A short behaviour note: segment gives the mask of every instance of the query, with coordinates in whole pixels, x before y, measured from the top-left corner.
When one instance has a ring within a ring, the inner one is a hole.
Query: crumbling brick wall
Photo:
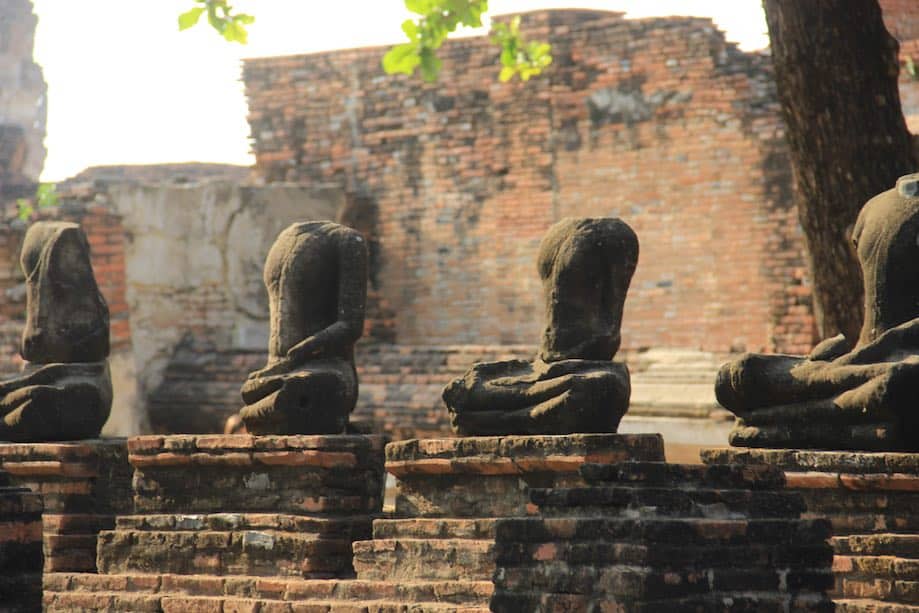
[[[45,149],[43,144],[47,114],[46,87],[41,68],[35,63],[32,57],[37,18],[33,13],[32,2],[28,0],[0,0],[0,150],[5,154],[0,162],[0,195],[5,191],[4,184],[21,182],[22,178],[37,180],[44,163]],[[17,149],[15,157],[8,154],[11,149]]]
[[[534,12],[523,16],[526,35],[552,42],[556,61],[547,76],[520,85],[497,81],[495,49],[485,37],[455,40],[443,47],[444,68],[438,85],[383,75],[380,67],[381,47],[246,61],[244,70],[258,172],[267,180],[332,181],[369,195],[379,208],[380,285],[394,313],[396,341],[409,344],[533,343],[540,332],[539,282],[534,263],[539,240],[549,225],[569,215],[617,215],[635,227],[642,242],[642,254],[627,304],[623,331],[625,347],[678,346],[725,352],[731,349],[805,351],[815,338],[800,234],[790,195],[790,173],[767,56],[739,52],[707,18],[624,19],[617,13],[567,10]]]

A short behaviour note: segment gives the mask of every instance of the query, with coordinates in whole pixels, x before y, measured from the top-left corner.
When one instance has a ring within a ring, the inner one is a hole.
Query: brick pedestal
[[[78,609],[128,611],[249,610],[268,603],[283,612],[287,598],[331,598],[329,591],[341,579],[353,577],[351,545],[354,540],[370,538],[372,521],[382,508],[384,437],[375,436],[256,436],[252,435],[141,436],[128,440],[129,460],[135,470],[133,481],[135,514],[119,516],[114,530],[101,531],[98,542],[99,575],[58,573],[46,576],[45,605],[50,612]]]
[[[806,507],[805,517],[825,517],[832,523],[834,535],[830,541],[835,552],[834,562],[836,611],[840,613],[903,613],[919,611],[919,454],[901,453],[874,453],[755,449],[715,449],[703,451],[703,461],[712,465],[731,463],[749,465],[762,464],[776,467],[784,472],[789,489],[801,495]]]
[[[828,521],[798,519],[804,507],[801,497],[784,491],[782,473],[771,467],[703,466],[637,462],[614,465],[586,465],[580,470],[586,486],[531,490],[531,500],[539,507],[540,517],[501,520],[497,525],[495,595],[491,602],[492,611],[615,611],[641,613],[688,611],[748,612],[833,611],[831,602],[824,593],[834,584],[831,570],[832,552],[825,541],[830,533]]]
[[[74,442],[11,444],[0,444],[0,469],[8,472],[12,483],[40,494],[44,505],[43,525],[44,533],[44,567],[46,572],[61,572],[68,571],[95,572],[96,544],[98,532],[114,527],[116,514],[130,513],[132,507],[131,492],[131,468],[128,463],[125,439],[100,439]]]
[[[30,613],[41,609],[42,594],[42,506],[41,497],[28,489],[14,486],[8,473],[0,472],[0,611]]]
[[[386,450],[387,470],[398,479],[394,518],[374,521],[373,540],[354,543],[354,565],[359,579],[394,583],[441,584],[445,602],[487,610],[495,571],[495,531],[499,518],[523,516],[534,510],[528,499],[528,488],[582,483],[578,470],[583,463],[663,459],[663,442],[659,435],[573,435],[569,436],[522,436],[413,440],[390,444]],[[463,600],[451,599],[450,594],[462,594]]]

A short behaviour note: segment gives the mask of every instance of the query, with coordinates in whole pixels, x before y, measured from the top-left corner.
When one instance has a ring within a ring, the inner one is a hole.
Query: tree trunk
[[[898,177],[914,171],[916,165],[910,136],[902,112],[898,87],[898,43],[886,30],[878,0],[764,0],[779,98],[786,126],[797,190],[798,210],[808,249],[818,327],[823,338],[842,332],[853,344],[858,337],[863,313],[863,293],[860,269],[850,239],[850,231],[863,204],[875,194],[893,187]]]

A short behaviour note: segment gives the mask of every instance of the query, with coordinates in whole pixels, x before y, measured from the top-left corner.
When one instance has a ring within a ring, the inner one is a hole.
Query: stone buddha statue
[[[865,303],[863,324],[857,341],[840,335],[820,343],[807,357],[780,355],[747,355],[722,367],[715,384],[718,401],[740,418],[730,436],[731,445],[757,447],[838,449],[847,450],[919,450],[919,173],[900,178],[896,187],[871,199],[861,210],[852,235],[863,274]]]
[[[631,228],[617,218],[566,218],[549,229],[539,248],[538,269],[542,281],[547,323],[538,354],[532,362],[517,360],[477,364],[462,377],[451,382],[443,391],[443,398],[449,410],[454,431],[462,435],[554,434],[602,432],[615,432],[629,405],[630,381],[627,366],[611,361],[620,346],[620,329],[626,292],[637,263],[639,241]]]
[[[253,434],[335,434],[344,432],[357,399],[358,385],[352,348],[363,332],[368,262],[366,243],[359,232],[329,221],[294,223],[280,234],[268,254],[264,271],[264,280],[269,296],[270,329],[268,362],[264,368],[250,374],[241,391],[246,406],[239,412],[247,431]]]
[[[107,359],[109,352],[109,315],[106,303],[98,288],[93,274],[86,237],[77,224],[61,222],[38,222],[31,226],[25,236],[21,253],[21,265],[26,278],[27,296],[27,317],[19,351],[27,364],[20,376],[0,383],[0,440],[31,442],[83,439],[97,437],[109,415],[112,402],[111,379]]]

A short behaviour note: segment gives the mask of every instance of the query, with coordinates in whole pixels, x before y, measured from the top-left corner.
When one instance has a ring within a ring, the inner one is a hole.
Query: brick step
[[[347,538],[354,540],[364,540],[370,537],[372,521],[367,515],[348,517],[323,517],[269,513],[237,513],[181,514],[124,515],[117,518],[115,526],[118,530],[141,531],[194,531],[198,530],[217,531],[272,530],[313,534],[317,536]]]
[[[270,530],[216,531],[201,530],[192,531],[115,530],[99,532],[97,564],[100,574],[163,572],[181,574],[245,575],[268,576],[294,576],[320,578],[352,576],[350,539],[322,538],[316,535]]]
[[[83,514],[66,514],[46,512],[42,517],[44,532],[48,534],[66,535],[71,534],[78,535],[95,534],[102,530],[111,529],[115,526],[115,517],[111,515]]]
[[[660,600],[622,601],[606,596],[594,594],[586,595],[563,593],[525,592],[504,593],[498,591],[491,601],[491,610],[495,613],[517,613],[524,611],[625,611],[631,613],[697,613],[701,611],[716,611],[720,613],[787,613],[791,611],[798,613],[834,613],[833,603],[825,597],[811,594],[797,595],[746,592],[742,593],[723,592],[697,597]]]
[[[408,603],[396,601],[379,601],[375,600],[292,603],[280,601],[248,598],[125,594],[100,592],[91,594],[73,593],[46,593],[43,599],[45,613],[67,613],[75,611],[97,611],[135,613],[222,613],[230,611],[257,611],[265,613],[407,613],[490,613],[487,605],[463,605],[440,603]]]
[[[838,589],[844,598],[861,599],[870,599],[880,601],[919,606],[919,581],[911,580],[901,580],[890,577],[868,578],[851,578],[844,576],[837,581]]]
[[[830,542],[837,554],[844,555],[893,556],[911,559],[919,559],[919,535],[908,534],[882,533],[880,534],[867,534],[833,537]]]
[[[625,462],[613,464],[585,464],[580,469],[580,474],[588,483],[599,484],[640,485],[644,487],[664,487],[678,489],[689,489],[703,487],[718,489],[738,489],[770,490],[783,488],[785,484],[785,475],[780,469],[765,465],[755,465],[749,466],[733,464],[713,465],[675,464],[660,462]]]
[[[832,536],[829,522],[821,519],[752,519],[654,518],[648,519],[626,518],[578,517],[540,518],[506,518],[496,526],[497,541],[503,545],[514,543],[552,543],[563,540],[638,543],[650,545],[687,546],[818,545]]]
[[[355,570],[361,580],[457,580],[490,581],[495,571],[495,544],[492,540],[453,539],[376,539],[369,541],[360,541],[353,544]]]
[[[834,601],[836,606],[835,613],[919,613],[919,606],[903,604],[883,602],[875,600],[865,599],[838,599]]]
[[[373,539],[483,539],[494,540],[497,520],[488,518],[472,519],[412,518],[414,519],[378,519],[373,521]]]
[[[501,566],[539,565],[548,560],[557,560],[572,565],[585,564],[640,566],[657,569],[704,568],[708,569],[763,568],[802,569],[828,567],[833,559],[833,551],[824,542],[808,545],[788,544],[782,546],[764,545],[696,546],[670,546],[663,544],[652,546],[636,544],[599,541],[577,541],[567,540],[551,543],[501,543],[497,548],[496,565]]]
[[[41,566],[40,561],[36,564],[25,565],[17,571],[6,571],[0,578],[0,609],[5,613],[32,613],[39,609],[42,597],[42,583]]]
[[[749,591],[789,595],[800,592],[820,593],[834,588],[834,575],[826,568],[792,570],[753,566],[745,567],[713,568],[704,564],[697,567],[656,568],[639,566],[597,564],[575,565],[559,560],[544,560],[533,566],[502,567],[497,589],[514,593],[535,591],[540,592],[590,595],[598,593],[625,600],[669,599],[704,596],[713,591],[744,593]]]
[[[834,559],[834,571],[838,573],[844,573],[847,578],[863,577],[890,580],[897,580],[919,582],[919,559],[890,556],[853,556],[837,555]]]
[[[158,603],[163,598],[191,597],[221,599],[252,599],[257,601],[309,603],[354,603],[358,601],[381,601],[397,603],[436,603],[440,605],[459,605],[477,607],[486,607],[493,590],[491,582],[458,581],[398,582],[348,580],[306,580],[253,577],[239,577],[225,578],[201,575],[104,575],[67,573],[63,574],[46,574],[45,579],[45,594],[56,596],[71,594],[101,594],[103,599],[120,598],[126,601]],[[55,607],[62,611],[67,601],[51,598]]]
[[[874,532],[886,533],[887,530],[895,530],[907,532],[919,533],[919,515],[912,511],[902,509],[895,512],[862,513],[857,511],[845,512],[837,509],[825,512],[819,510],[802,514],[802,518],[808,518],[813,519],[824,518],[830,521],[833,527],[833,533],[840,537],[859,535]],[[821,509],[821,507],[808,504],[808,508],[815,509]],[[917,500],[914,509],[919,507],[919,500]]]
[[[530,494],[531,501],[538,506],[543,514],[550,515],[561,513],[565,515],[604,516],[629,512],[640,513],[642,517],[657,516],[741,518],[778,518],[797,517],[807,509],[798,494],[785,491],[765,491],[734,489],[678,489],[659,487],[594,486],[582,488],[531,489]]]

